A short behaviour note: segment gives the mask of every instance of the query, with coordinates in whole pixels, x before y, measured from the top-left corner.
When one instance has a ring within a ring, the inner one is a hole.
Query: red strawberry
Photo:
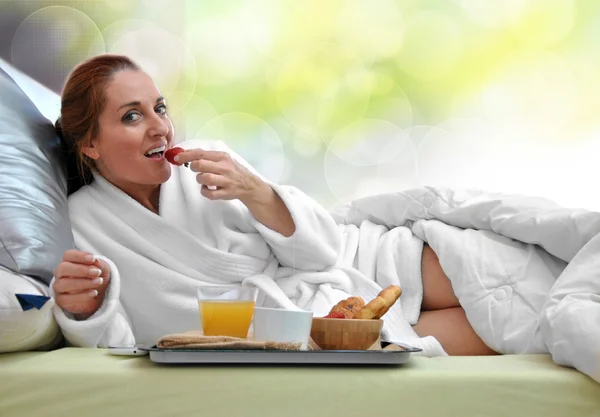
[[[343,313],[337,312],[333,312],[323,317],[325,318],[329,318],[344,319],[345,317]]]
[[[165,159],[170,163],[177,166],[181,166],[182,164],[175,161],[174,159],[176,155],[180,153],[185,151],[185,150],[179,147],[174,147],[167,150],[164,155]]]

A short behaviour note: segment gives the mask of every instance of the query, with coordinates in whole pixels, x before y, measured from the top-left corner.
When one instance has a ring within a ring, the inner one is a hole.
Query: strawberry
[[[174,147],[167,150],[164,155],[165,159],[170,163],[177,166],[181,166],[182,164],[175,161],[174,159],[176,155],[180,153],[185,151],[185,150],[179,147]],[[188,166],[187,162],[185,165]]]
[[[326,318],[331,318],[340,319],[344,319],[345,317],[343,313],[335,312],[333,312],[323,317]]]

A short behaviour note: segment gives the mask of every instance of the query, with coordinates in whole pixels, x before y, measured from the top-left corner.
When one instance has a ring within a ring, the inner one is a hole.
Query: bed
[[[487,417],[504,416],[600,416],[600,384],[580,372],[554,364],[548,355],[512,355],[492,357],[413,357],[409,364],[399,368],[340,367],[210,366],[164,366],[153,364],[146,358],[110,357],[104,349],[64,348],[48,352],[0,353],[0,417],[97,416],[135,417],[205,415],[212,416],[332,416],[336,417],[433,416]],[[21,104],[26,107],[25,95],[33,97],[40,112],[35,112],[31,101],[27,110],[6,118],[2,125],[8,149],[24,151],[19,160],[7,152],[1,166],[7,166],[9,157],[20,170],[33,164],[38,170],[25,169],[29,176],[12,175],[25,183],[17,188],[11,181],[0,187],[0,196],[8,195],[6,190],[20,190],[19,199],[11,199],[0,218],[11,219],[12,225],[3,229],[4,237],[8,231],[35,230],[34,236],[9,236],[8,241],[25,242],[15,248],[44,248],[45,254],[0,253],[0,264],[9,269],[45,276],[47,285],[53,269],[66,247],[72,247],[66,202],[66,177],[51,167],[59,166],[50,152],[37,152],[39,140],[45,139],[41,150],[56,145],[57,140],[50,120],[55,120],[61,99],[16,72],[0,60],[0,66],[19,81],[25,92],[18,92],[10,82],[0,89],[5,108],[15,112],[15,97],[20,96]],[[41,209],[27,210],[14,205],[48,208],[46,200],[54,202],[53,211],[48,213]],[[28,183],[43,184],[28,197],[22,195]],[[577,347],[589,348],[596,355],[595,345],[573,338]],[[28,228],[18,227],[16,214],[27,214],[18,218]],[[46,242],[46,245],[27,244],[27,239]],[[565,345],[576,357],[580,356],[572,346]],[[29,328],[20,324],[14,327],[25,331]],[[43,190],[44,200],[35,201]],[[9,311],[0,304],[0,314]]]
[[[64,348],[56,351],[0,354],[0,417],[87,416],[183,416],[187,415],[284,417],[289,416],[379,416],[462,416],[497,417],[570,416],[575,417],[600,416],[600,385],[580,372],[555,365],[547,355],[513,355],[489,357],[448,357],[428,358],[413,356],[407,365],[395,367],[223,366],[174,366],[153,364],[147,357],[114,357],[102,349]]]

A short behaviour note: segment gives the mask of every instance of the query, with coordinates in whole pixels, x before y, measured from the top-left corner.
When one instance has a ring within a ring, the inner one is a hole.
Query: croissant
[[[355,314],[359,312],[365,305],[364,300],[360,297],[348,297],[350,298],[341,301],[334,306],[331,310],[329,314],[335,313],[339,313],[343,314],[345,318],[353,318]]]
[[[371,301],[357,312],[352,318],[359,319],[380,319],[392,306],[399,298],[402,292],[400,286],[390,285],[381,291],[376,298]]]

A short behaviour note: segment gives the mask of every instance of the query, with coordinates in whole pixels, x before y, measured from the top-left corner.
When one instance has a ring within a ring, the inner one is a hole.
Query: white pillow
[[[59,346],[62,342],[62,335],[51,311],[55,301],[50,298],[40,309],[34,308],[24,311],[15,294],[23,294],[43,296],[49,296],[48,287],[31,278],[14,273],[0,266],[0,353],[35,350],[48,350]]]

